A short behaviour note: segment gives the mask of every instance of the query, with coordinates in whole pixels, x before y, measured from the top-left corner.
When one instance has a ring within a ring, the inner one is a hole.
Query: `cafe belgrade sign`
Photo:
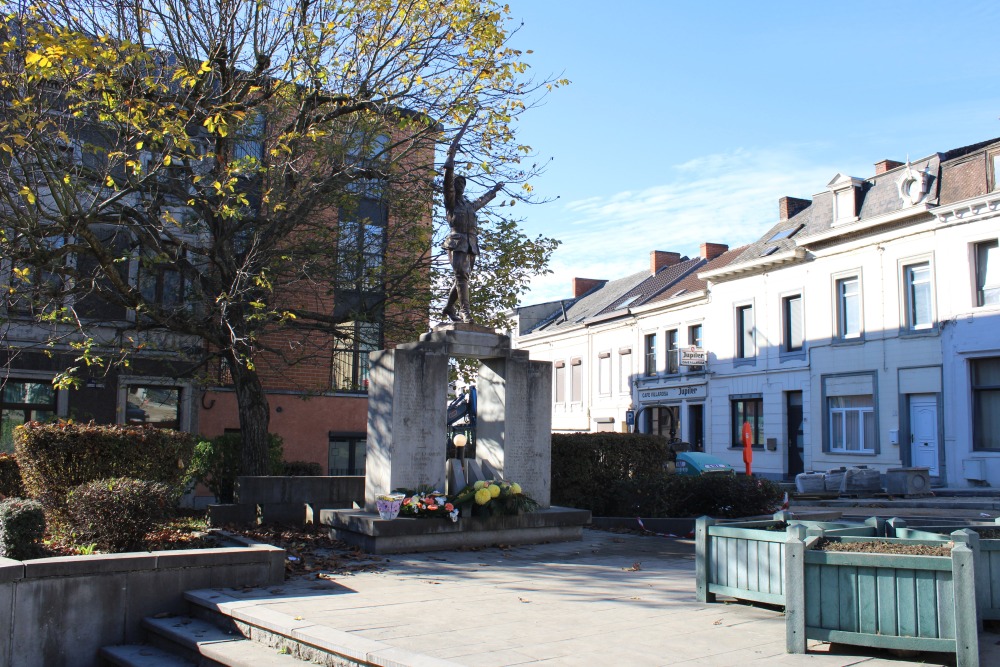
[[[638,393],[639,401],[644,403],[652,401],[673,400],[678,400],[686,398],[706,398],[706,384],[692,385],[669,387],[641,390]]]

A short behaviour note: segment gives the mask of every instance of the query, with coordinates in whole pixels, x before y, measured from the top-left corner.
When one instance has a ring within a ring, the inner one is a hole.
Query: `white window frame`
[[[866,422],[868,419],[875,420],[874,397],[870,395],[864,395],[871,399],[871,405],[860,407],[833,407],[833,401],[838,399],[859,398],[863,396],[835,396],[827,398],[827,408],[829,415],[829,449],[830,453],[849,454],[875,454],[878,435],[878,425],[874,422],[875,442],[865,443]],[[856,413],[858,430],[857,437],[859,449],[847,448],[848,428],[848,417],[849,413]],[[844,442],[837,442],[835,435],[838,421],[845,438]]]
[[[780,300],[781,308],[780,312],[781,320],[781,351],[787,353],[797,353],[801,352],[805,349],[806,343],[804,304],[804,296],[802,291],[798,291],[781,295]],[[799,329],[801,338],[797,347],[792,347],[792,323],[789,305],[791,301],[796,299],[800,302],[798,318]]]
[[[735,353],[733,357],[737,360],[751,360],[757,357],[757,347],[756,336],[757,332],[755,308],[753,302],[734,304]],[[746,315],[748,311],[751,315],[751,321],[749,329],[747,328]]]
[[[988,253],[987,257],[992,256],[1000,260],[1000,241],[994,237],[973,242],[970,249],[971,255],[971,264],[973,272],[973,307],[995,307],[1000,304],[1000,261],[993,268],[991,277],[989,268],[982,277],[982,285],[980,281],[981,272],[980,265],[980,246],[989,246],[988,250],[992,249],[993,253]],[[986,298],[987,291],[991,293],[991,299]],[[993,294],[997,295],[994,299]]]
[[[901,305],[903,312],[902,324],[908,331],[922,331],[934,329],[936,320],[936,312],[934,294],[935,283],[934,278],[933,265],[930,257],[921,257],[919,258],[909,258],[901,262],[900,278],[902,289]],[[914,295],[916,285],[926,285],[928,310],[928,322],[917,322],[916,302]],[[914,269],[926,269],[926,277],[918,282],[914,278]]]
[[[610,350],[606,350],[598,353],[598,361],[597,365],[598,373],[598,394],[602,396],[610,396],[612,392],[612,363]]]
[[[864,330],[862,277],[860,271],[848,272],[833,276],[834,312],[834,320],[836,328],[836,338],[843,340],[857,340],[863,337]],[[852,332],[847,330],[848,297],[853,297],[856,303],[857,332]],[[856,284],[856,291],[850,294],[846,293],[845,287],[852,282]]]

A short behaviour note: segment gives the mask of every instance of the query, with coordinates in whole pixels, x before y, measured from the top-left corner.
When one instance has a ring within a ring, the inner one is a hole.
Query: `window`
[[[181,391],[179,387],[139,385],[126,385],[125,421],[129,424],[145,424],[163,428],[178,429],[180,425],[180,403]]]
[[[656,345],[656,333],[645,335],[645,363],[644,372],[646,376],[654,376],[657,372]]]
[[[755,344],[754,313],[752,305],[741,306],[736,309],[736,327],[737,331],[736,348],[736,356],[741,359],[752,358],[756,355]]]
[[[973,428],[974,450],[1000,450],[1000,358],[972,359],[971,364],[973,403]]]
[[[360,476],[365,474],[366,452],[367,441],[365,434],[336,434],[330,433],[329,438],[328,463],[328,475],[335,476]]]
[[[655,407],[650,409],[650,433],[669,437],[671,439],[676,437],[681,433],[680,422],[680,406],[668,406],[666,407]]]
[[[975,243],[976,288],[977,292],[977,306],[1000,304],[1000,245],[997,240]]]
[[[38,315],[45,312],[50,312],[60,305],[66,285],[64,275],[67,257],[63,249],[67,244],[67,238],[59,233],[38,239],[45,253],[39,253],[38,258],[43,260],[41,264],[22,263],[16,258],[3,268],[10,271],[9,283],[3,286],[7,307],[11,313]]]
[[[555,370],[555,379],[554,383],[555,401],[557,403],[565,403],[566,399],[566,377],[565,362],[560,361],[554,364]]]
[[[787,352],[798,351],[802,349],[804,343],[802,295],[795,295],[782,298],[783,334],[783,349]]]
[[[861,321],[859,280],[857,276],[836,280],[837,306],[837,316],[838,336],[845,339],[861,337]]]
[[[337,327],[337,341],[333,352],[332,369],[332,387],[334,391],[355,392],[367,392],[369,372],[369,352],[379,350],[381,346],[382,331],[380,323],[350,322]]]
[[[857,396],[840,396],[828,398],[830,425],[830,451],[846,453],[875,453],[876,427],[872,395],[859,395]]]
[[[381,284],[381,276],[386,247],[386,208],[378,202],[370,199],[362,199],[353,211],[341,209],[338,233],[338,277],[341,288],[377,291]]]
[[[751,441],[752,446],[763,446],[763,398],[758,396],[744,397],[731,399],[732,425],[732,447],[743,448],[742,435],[744,423],[750,423],[752,436]]]
[[[630,385],[631,365],[631,347],[619,348],[619,389],[620,393],[630,393],[631,389]]]
[[[702,342],[703,324],[697,324],[689,327],[688,330],[688,343],[698,348],[702,348]]]
[[[676,329],[666,331],[666,334],[667,373],[674,374],[678,373],[679,365],[678,333]]]
[[[13,453],[13,436],[14,428],[29,421],[48,421],[56,416],[56,392],[50,383],[8,379],[0,383],[0,441],[0,453]]]
[[[994,151],[989,154],[988,158],[988,162],[990,174],[990,191],[996,191],[1000,185],[1000,151]]]
[[[610,395],[612,383],[611,380],[611,352],[601,352],[598,358],[598,390],[600,395]]]
[[[573,358],[571,361],[571,372],[570,385],[571,393],[570,402],[582,402],[582,360],[579,358]]]
[[[906,325],[908,329],[917,330],[931,328],[933,324],[932,307],[931,303],[932,295],[931,274],[929,262],[925,262],[904,267]]]

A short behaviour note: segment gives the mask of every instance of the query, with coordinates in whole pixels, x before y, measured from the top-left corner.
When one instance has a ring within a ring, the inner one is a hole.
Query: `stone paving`
[[[927,654],[902,658],[889,653],[812,643],[809,655],[786,655],[784,617],[780,611],[736,603],[698,604],[694,594],[694,544],[689,540],[585,530],[582,542],[389,556],[383,570],[322,579],[299,578],[271,591],[250,590],[227,593],[243,600],[237,604],[269,616],[294,620],[294,624],[322,626],[334,632],[375,641],[405,652],[413,659],[402,664],[455,664],[482,667],[517,665],[741,665],[896,666],[949,664],[949,655]],[[980,665],[1000,665],[1000,634],[984,632],[980,642]]]

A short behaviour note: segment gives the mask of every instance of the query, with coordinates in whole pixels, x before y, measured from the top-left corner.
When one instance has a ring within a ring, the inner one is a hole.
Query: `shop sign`
[[[707,394],[705,384],[687,385],[640,390],[638,394],[639,400],[644,403],[668,400],[695,399],[705,398]]]
[[[679,348],[680,355],[679,364],[687,366],[705,366],[707,363],[707,352],[705,349],[692,346],[685,348]]]

